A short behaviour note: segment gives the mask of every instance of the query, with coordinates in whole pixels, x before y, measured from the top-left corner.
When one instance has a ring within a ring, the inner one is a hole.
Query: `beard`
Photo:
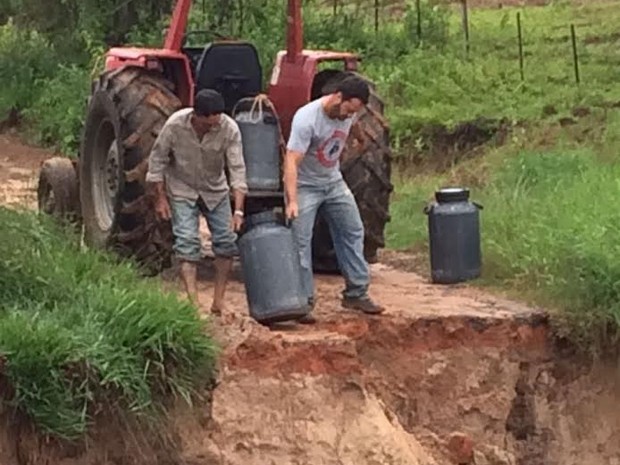
[[[327,112],[328,116],[332,119],[337,119],[341,121],[347,120],[347,116],[342,114],[341,109],[341,104],[336,104],[329,108]]]

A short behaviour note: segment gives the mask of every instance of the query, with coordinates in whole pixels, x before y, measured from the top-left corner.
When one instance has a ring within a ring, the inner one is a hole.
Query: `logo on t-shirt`
[[[339,130],[335,130],[332,135],[323,142],[317,149],[317,158],[322,165],[326,167],[334,167],[337,163],[339,159],[346,142],[347,134],[343,131]]]

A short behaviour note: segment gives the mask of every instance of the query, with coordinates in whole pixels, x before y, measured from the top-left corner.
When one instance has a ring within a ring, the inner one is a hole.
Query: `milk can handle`
[[[259,94],[261,95],[256,96],[250,111],[250,121],[253,123],[257,123],[261,121],[263,117],[263,104],[266,97],[264,94]],[[257,111],[258,116],[254,118],[253,116],[258,106],[258,113]]]
[[[472,202],[473,205],[476,206],[479,210],[483,210],[483,206],[480,204],[476,202]]]
[[[424,207],[423,212],[424,214],[428,215],[433,211],[433,207],[432,205],[428,205]]]

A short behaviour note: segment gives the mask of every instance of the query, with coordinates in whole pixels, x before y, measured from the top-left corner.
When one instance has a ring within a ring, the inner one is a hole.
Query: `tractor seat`
[[[226,113],[231,114],[236,103],[243,98],[257,96],[262,90],[262,69],[256,49],[252,44],[243,42],[216,42],[206,47],[198,63],[196,73],[196,83],[197,91],[208,88],[217,90],[224,97]]]
[[[204,47],[186,47],[182,49],[183,53],[187,56],[190,62],[190,67],[194,81],[197,79],[197,75],[198,65],[204,51]]]

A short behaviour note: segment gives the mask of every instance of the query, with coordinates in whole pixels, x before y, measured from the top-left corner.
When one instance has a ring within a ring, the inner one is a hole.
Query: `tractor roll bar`
[[[287,60],[292,62],[300,55],[303,49],[303,22],[302,15],[301,0],[288,0],[287,25]],[[164,44],[164,49],[173,51],[180,52],[183,45],[185,33],[192,4],[192,0],[177,0],[174,9],[170,26],[167,32]]]

